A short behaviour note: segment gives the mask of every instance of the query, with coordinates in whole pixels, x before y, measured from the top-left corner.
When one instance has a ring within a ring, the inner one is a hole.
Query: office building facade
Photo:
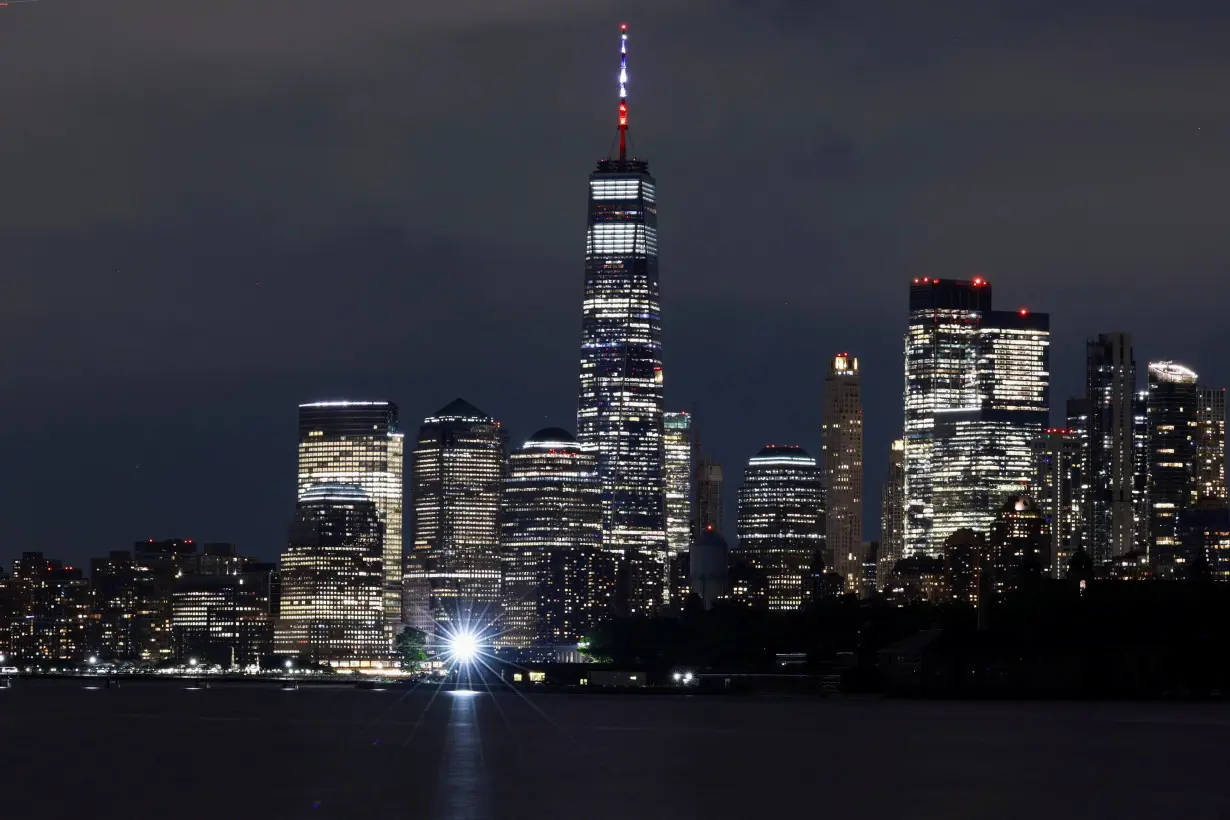
[[[300,499],[316,484],[345,484],[361,487],[375,505],[384,529],[381,571],[384,582],[382,597],[386,635],[391,639],[402,618],[404,438],[399,428],[397,405],[382,401],[326,401],[304,404],[299,406],[298,495]]]
[[[484,630],[496,623],[499,613],[501,581],[499,513],[508,436],[499,421],[461,398],[426,418],[421,426],[413,459],[412,482],[414,541],[406,582],[413,596],[407,603],[407,621],[418,628],[433,632],[436,623]]]
[[[596,454],[602,489],[603,548],[627,558],[626,564],[644,568],[656,561],[663,572],[636,571],[643,578],[630,593],[634,609],[646,610],[663,596],[667,545],[664,473],[664,409],[661,313],[659,288],[656,183],[645,160],[627,156],[628,108],[626,78],[627,27],[621,30],[620,95],[618,109],[619,153],[598,163],[589,180],[577,435],[581,446]]]
[[[1226,388],[1211,388],[1201,386],[1198,395],[1194,474],[1196,495],[1195,502],[1198,506],[1213,507],[1227,505],[1226,466]]]
[[[329,483],[313,485],[300,496],[280,565],[281,589],[274,644],[277,654],[346,669],[378,668],[391,663],[391,647],[387,637],[384,604],[384,522],[376,504],[361,486]]]
[[[686,412],[667,412],[664,418],[664,475],[667,543],[668,553],[672,556],[688,550],[692,542],[693,458],[694,445],[692,415]]]
[[[974,342],[984,313],[991,311],[991,285],[980,277],[969,281],[945,280],[926,277],[914,279],[910,287],[909,321],[905,339],[904,443],[905,499],[903,555],[938,554],[943,540],[934,541],[932,533],[935,513],[934,482],[936,432],[937,422],[943,414],[980,407],[974,374],[975,354]]]
[[[1034,441],[1035,478],[1030,489],[1033,498],[1047,520],[1051,539],[1051,563],[1047,570],[1051,577],[1062,578],[1073,555],[1083,547],[1084,525],[1084,477],[1081,469],[1084,445],[1082,436],[1069,428],[1048,428],[1043,436]]]
[[[517,648],[575,645],[590,629],[609,614],[614,587],[614,557],[602,550],[601,492],[595,455],[582,449],[571,434],[557,427],[540,430],[509,456],[507,476],[504,481],[501,517],[501,547],[503,567],[503,607],[498,646]]]
[[[1134,551],[1137,547],[1136,528],[1139,489],[1137,485],[1135,421],[1136,370],[1130,334],[1109,332],[1087,340],[1086,377],[1086,397],[1088,401],[1087,455],[1088,481],[1086,549],[1095,565],[1105,564],[1114,557]]]
[[[824,499],[821,470],[814,459],[800,447],[792,445],[768,445],[749,460],[739,492],[738,507],[738,558],[747,562],[758,577],[762,599],[751,603],[773,610],[797,610],[808,600],[805,581],[816,557],[825,555]]]

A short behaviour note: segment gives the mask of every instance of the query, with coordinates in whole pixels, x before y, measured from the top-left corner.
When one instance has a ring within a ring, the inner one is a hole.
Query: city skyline
[[[208,112],[162,140],[173,157],[198,157],[210,174],[166,177],[150,189],[146,145],[120,127],[131,114],[119,105],[104,121],[82,112],[81,137],[120,147],[108,167],[135,181],[132,204],[150,220],[100,218],[88,206],[101,192],[32,154],[8,175],[27,196],[5,199],[5,229],[15,283],[5,307],[10,392],[3,408],[4,448],[15,480],[0,503],[20,549],[41,549],[78,564],[139,538],[184,536],[231,541],[264,560],[276,557],[295,498],[280,478],[294,456],[286,409],[312,399],[386,397],[417,419],[457,394],[491,410],[519,438],[548,423],[568,427],[576,358],[561,339],[576,339],[577,169],[589,165],[610,136],[611,14],[579,12],[549,31],[496,15],[487,31],[466,30],[459,44],[497,54],[531,45],[543,60],[495,81],[560,89],[587,101],[562,117],[544,118],[548,95],[522,102],[559,140],[558,150],[504,125],[506,109],[481,105],[459,113],[469,132],[483,134],[469,152],[439,153],[451,128],[430,94],[417,99],[414,127],[360,110],[347,119],[364,133],[389,134],[395,153],[369,144],[395,188],[360,189],[340,165],[363,150],[315,150],[340,163],[313,177],[298,154],[293,176],[272,159],[287,143],[278,110],[255,114],[242,157],[189,147],[186,133],[210,134],[210,146],[234,145],[227,117]],[[733,127],[692,114],[722,110],[693,79],[702,64],[735,65],[766,44],[766,30],[743,27],[746,51],[708,21],[683,33],[671,11],[649,12],[633,4],[620,12],[647,39],[634,69],[636,140],[661,174],[668,270],[663,295],[668,407],[695,407],[707,446],[728,471],[726,507],[732,511],[738,466],[767,441],[790,441],[819,452],[814,420],[822,385],[782,383],[839,350],[856,349],[867,373],[892,373],[899,368],[897,283],[910,276],[987,277],[1016,304],[1046,306],[1055,315],[1053,401],[1082,394],[1079,346],[1092,333],[1130,331],[1139,361],[1168,358],[1189,363],[1212,385],[1229,383],[1218,290],[1208,299],[1190,300],[1224,264],[1199,202],[1225,168],[1207,142],[1221,113],[1197,101],[1206,80],[1178,82],[1179,64],[1149,77],[1189,89],[1180,109],[1199,124],[1150,124],[1109,202],[1097,196],[1123,157],[1076,121],[1118,125],[1116,97],[1077,89],[1067,96],[1030,88],[971,131],[951,127],[952,108],[909,118],[918,140],[890,152],[897,129],[851,103],[851,87],[825,82],[826,102],[804,130]],[[725,21],[764,24],[799,70],[849,65],[857,46],[817,51],[816,39],[864,31],[880,55],[902,35],[864,20],[830,21],[822,11],[792,27],[745,9]],[[50,516],[41,488],[62,480],[50,467],[83,413],[111,435],[76,437],[81,469],[63,488],[82,498],[73,516]],[[5,17],[22,34],[0,59],[5,67],[42,65],[62,21],[44,14]],[[899,434],[894,380],[866,380],[866,450],[873,455]],[[964,188],[979,174],[993,180],[998,226],[950,216],[939,226],[923,215],[985,200]],[[518,186],[509,169],[469,161],[495,147],[515,152],[541,189],[530,208],[507,207]],[[326,300],[339,269],[355,284],[336,302],[343,332],[306,337],[293,331]],[[72,97],[49,94],[42,109],[5,97],[33,135],[55,133]],[[1164,50],[1181,30],[1184,52],[1225,59],[1200,47],[1210,20],[1158,13]],[[1052,192],[1075,188],[1095,197],[1097,219],[1054,220]],[[294,100],[316,116],[337,112],[355,75],[339,75],[317,101]],[[529,388],[490,353],[511,340],[540,376]],[[983,43],[1016,43],[1004,20],[990,15],[963,29]],[[765,206],[736,214],[715,192],[722,184]],[[1058,141],[1069,152],[1024,174],[1015,167]],[[1166,232],[1122,230],[1157,215],[1155,201],[1169,201]],[[1090,58],[1077,37],[1050,53],[1108,64],[1112,55]],[[387,111],[407,111],[401,68],[387,72],[397,100]],[[867,457],[867,492],[883,483],[885,459]],[[967,66],[987,58],[962,40],[950,56]],[[786,101],[744,112],[768,121],[795,108]],[[120,3],[96,22],[105,28],[133,11]],[[272,208],[250,209],[273,198],[301,202],[304,210]],[[252,65],[254,78],[283,82],[269,62]],[[874,504],[863,505],[866,536],[877,532]],[[406,158],[430,152],[439,158],[420,172]],[[1176,157],[1199,158],[1200,177],[1188,176]],[[1157,84],[1131,87],[1146,110]],[[696,101],[674,106],[682,87],[701,89]],[[211,29],[202,47],[214,49],[230,35]],[[50,218],[46,193],[73,218]],[[731,153],[758,159],[745,165],[716,163]],[[298,137],[319,149],[322,132],[309,128]],[[518,333],[514,318],[533,314],[532,330]],[[909,96],[869,98],[881,110]],[[427,249],[409,234],[442,237]],[[803,256],[816,277],[796,276]],[[953,29],[940,11],[928,25]],[[1191,322],[1160,321],[1184,310]],[[996,159],[970,148],[990,143]],[[336,229],[316,231],[322,213]],[[185,33],[168,18],[167,37]],[[1039,16],[1064,19],[1054,7]]]

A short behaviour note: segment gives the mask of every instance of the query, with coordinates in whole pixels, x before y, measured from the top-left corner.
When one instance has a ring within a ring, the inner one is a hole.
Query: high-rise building
[[[1072,557],[1083,545],[1084,524],[1083,507],[1084,496],[1083,492],[1084,480],[1081,468],[1083,453],[1083,438],[1076,431],[1065,428],[1049,428],[1034,444],[1035,479],[1031,488],[1032,494],[1047,520],[1051,537],[1051,567],[1045,568],[1053,578],[1062,578]]]
[[[327,401],[304,404],[299,406],[298,497],[302,498],[313,485],[326,483],[346,484],[361,487],[375,505],[385,530],[381,570],[384,580],[383,605],[386,634],[391,639],[402,617],[404,439],[398,427],[398,410],[395,404],[382,401]]]
[[[693,441],[692,416],[686,412],[667,412],[664,418],[664,483],[665,487],[667,548],[671,556],[687,551],[692,543]]]
[[[1026,494],[1009,499],[1003,504],[990,529],[987,541],[994,591],[1000,595],[1029,586],[1048,574],[1052,561],[1049,553],[1051,542],[1047,520],[1032,498]]]
[[[822,429],[822,460],[824,481],[826,520],[826,545],[830,568],[842,576],[847,590],[858,591],[864,587],[862,539],[863,433],[859,360],[844,352],[830,359],[825,384]]]
[[[596,453],[602,490],[603,548],[625,558],[627,566],[661,565],[662,572],[641,572],[629,593],[632,610],[645,611],[664,593],[667,542],[664,476],[664,415],[661,320],[658,266],[656,185],[646,160],[627,156],[627,29],[621,28],[618,122],[619,150],[616,157],[600,160],[590,176],[586,249],[577,437],[582,447]]]
[[[973,339],[975,392],[967,408],[951,408],[936,415],[932,455],[933,541],[940,541],[961,527],[985,532],[1005,498],[1024,491],[1033,479],[1032,443],[1046,429],[1049,413],[1049,315],[1023,309],[1016,311],[985,311]]]
[[[824,501],[821,471],[814,460],[799,446],[768,445],[749,460],[739,492],[738,511],[738,557],[748,562],[760,578],[764,600],[753,602],[773,610],[796,610],[806,602],[805,580],[816,553],[823,554],[825,546]]]
[[[156,660],[154,633],[161,610],[154,592],[155,579],[153,568],[135,560],[133,551],[110,551],[108,557],[91,559],[91,584],[92,600],[89,643],[91,651],[102,659],[131,659]]]
[[[1198,397],[1198,427],[1196,435],[1195,461],[1196,505],[1227,506],[1226,465],[1226,388],[1216,388],[1200,387]]]
[[[0,566],[0,655],[6,658],[14,656],[11,641],[11,630],[21,613],[21,601],[24,584],[8,575],[4,568]]]
[[[1146,556],[1150,553],[1152,539],[1150,534],[1151,514],[1149,491],[1149,465],[1150,459],[1148,405],[1149,390],[1136,391],[1133,412],[1133,502],[1134,552],[1141,556]],[[1130,566],[1130,561],[1123,566]]]
[[[724,478],[723,469],[720,463],[702,452],[697,461],[695,472],[694,529],[698,534],[712,529],[720,533],[724,532],[724,503],[723,498]]]
[[[1150,532],[1151,542],[1149,556],[1158,577],[1182,577],[1194,556],[1185,555],[1181,548],[1180,521],[1183,514],[1194,507],[1197,494],[1195,466],[1200,425],[1200,392],[1195,371],[1172,361],[1149,362],[1148,368],[1149,476]]]
[[[498,645],[519,648],[573,645],[609,611],[614,587],[613,557],[601,550],[601,493],[594,454],[581,449],[570,432],[557,428],[546,428],[535,433],[521,448],[509,455],[501,513],[501,546],[504,570],[502,624]]]
[[[384,608],[383,540],[384,526],[378,507],[365,490],[355,485],[323,483],[310,487],[300,496],[280,565],[281,595],[274,642],[277,654],[298,657],[340,668],[381,667],[391,660],[391,647],[387,637]]]
[[[905,493],[904,440],[895,440],[890,445],[888,474],[881,493],[881,538],[877,561],[877,585],[882,589],[884,582],[891,576],[894,564],[903,557],[905,534]]]
[[[228,668],[258,665],[263,657],[272,653],[273,620],[277,613],[271,611],[271,589],[276,567],[240,558],[241,565],[236,572],[208,573],[186,576],[178,580],[173,594],[172,643],[174,657],[181,661],[195,660]],[[206,556],[217,555],[216,545],[206,545]]]
[[[501,583],[499,512],[508,435],[497,420],[461,398],[456,400],[424,420],[419,433],[412,471],[414,545],[406,582],[415,598],[408,602],[407,617],[412,626],[430,631],[436,623],[451,623],[483,631],[498,619]]]
[[[1045,429],[1049,412],[1049,315],[1026,310],[992,311],[990,284],[981,278],[965,281],[918,278],[911,284],[910,323],[906,341],[906,552],[938,553],[945,538],[959,528],[985,531],[1005,497],[1021,491],[1032,479],[1031,443]]]
[[[25,660],[82,660],[87,651],[87,625],[90,607],[90,587],[81,569],[65,565],[59,560],[45,558],[41,552],[25,552],[20,559],[14,561],[12,574],[15,588],[18,616],[10,625],[9,638],[12,654]]]
[[[134,578],[116,579],[119,584],[134,581],[141,585],[142,598],[134,626],[135,634],[139,637],[138,658],[155,662],[173,659],[172,631],[173,605],[172,595],[178,578],[199,573],[201,557],[197,550],[198,544],[192,539],[149,539],[133,543]]]
[[[984,313],[991,310],[991,285],[980,277],[967,281],[943,280],[925,277],[914,279],[910,287],[909,323],[905,339],[905,444],[904,455],[905,489],[903,555],[938,554],[943,540],[933,541],[934,495],[933,459],[937,420],[941,414],[980,407],[974,374],[975,356],[974,341]]]
[[[1136,477],[1134,453],[1135,388],[1136,372],[1130,334],[1110,332],[1087,341],[1086,394],[1089,404],[1087,474],[1090,493],[1086,502],[1087,528],[1085,546],[1095,565],[1105,564],[1113,557],[1130,553],[1136,548],[1135,525],[1135,495]]]

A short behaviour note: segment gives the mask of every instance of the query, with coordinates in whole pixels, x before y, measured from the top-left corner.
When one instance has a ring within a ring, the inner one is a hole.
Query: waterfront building
[[[501,547],[503,571],[503,600],[501,628],[496,643],[503,647],[520,648],[574,645],[610,611],[614,585],[614,558],[601,549],[601,493],[595,455],[582,449],[571,434],[557,427],[540,430],[509,456],[501,510]]]
[[[501,579],[499,512],[508,438],[500,422],[460,397],[423,420],[413,458],[412,483],[414,542],[407,573],[407,620],[414,627],[433,633],[436,624],[452,624],[485,631],[498,621]]]
[[[299,405],[298,494],[299,499],[317,484],[344,484],[360,487],[375,506],[384,529],[381,571],[384,581],[382,597],[386,637],[391,640],[402,620],[404,438],[398,426],[398,407],[386,401],[322,401]]]
[[[355,485],[321,484],[307,489],[299,498],[286,549],[281,556],[280,569],[281,588],[278,617],[275,629],[275,651],[281,655],[345,669],[382,667],[391,661],[391,648],[385,627],[383,557],[384,524],[377,505],[363,489]]]

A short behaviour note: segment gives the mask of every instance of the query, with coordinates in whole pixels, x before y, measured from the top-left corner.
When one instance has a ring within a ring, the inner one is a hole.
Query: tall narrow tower
[[[1088,438],[1089,497],[1085,507],[1088,521],[1085,546],[1094,562],[1102,565],[1117,556],[1132,552],[1136,545],[1134,430],[1134,410],[1136,371],[1130,335],[1125,333],[1099,334],[1087,342],[1087,397],[1089,401]]]
[[[826,541],[832,570],[842,575],[848,591],[857,592],[863,583],[862,529],[863,438],[860,376],[858,359],[842,352],[830,360],[825,385],[822,431],[822,460],[826,497]]]
[[[618,157],[600,160],[590,176],[586,246],[577,439],[584,449],[596,453],[602,494],[603,548],[626,557],[626,566],[665,561],[664,414],[658,265],[656,187],[645,160],[628,157],[627,27],[621,25],[618,120]],[[664,572],[638,572],[626,590],[632,611],[651,607],[662,591]]]

